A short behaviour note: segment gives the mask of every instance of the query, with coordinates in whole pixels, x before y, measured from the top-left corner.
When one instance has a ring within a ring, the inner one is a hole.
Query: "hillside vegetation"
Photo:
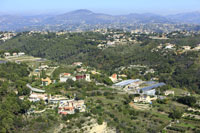
[[[171,37],[167,40],[153,40],[148,38],[144,35],[140,35],[141,44],[132,44],[122,45],[101,49],[98,48],[97,45],[106,40],[106,35],[98,33],[90,32],[84,32],[82,33],[67,33],[59,36],[54,33],[42,34],[36,33],[32,34],[24,33],[20,33],[15,37],[3,43],[1,43],[0,48],[5,50],[14,51],[23,51],[28,54],[33,56],[46,58],[57,62],[66,64],[70,64],[77,61],[80,61],[87,65],[103,70],[109,74],[113,73],[118,68],[122,66],[127,66],[135,64],[147,65],[157,71],[154,76],[159,77],[160,81],[164,82],[174,87],[186,87],[194,90],[199,92],[200,80],[200,68],[199,59],[200,53],[197,51],[190,51],[180,54],[177,52],[179,47],[186,45],[193,47],[200,43],[200,36],[198,35],[191,36],[185,37],[181,36]],[[161,49],[157,51],[151,51],[155,48],[162,43],[172,43],[176,45],[176,49],[164,51]]]

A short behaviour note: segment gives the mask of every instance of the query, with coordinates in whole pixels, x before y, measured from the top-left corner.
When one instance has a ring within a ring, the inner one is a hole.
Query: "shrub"
[[[183,112],[177,109],[174,109],[171,113],[170,111],[169,117],[173,119],[180,119],[182,116]]]
[[[196,104],[197,101],[195,97],[190,96],[187,96],[183,97],[178,98],[177,102],[178,101],[180,103],[185,104],[192,107]]]
[[[103,120],[100,116],[97,121],[98,124],[101,125],[103,124]]]

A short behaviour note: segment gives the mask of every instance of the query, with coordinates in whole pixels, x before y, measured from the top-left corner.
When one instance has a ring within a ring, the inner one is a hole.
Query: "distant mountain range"
[[[63,28],[64,31],[66,27],[74,27],[82,25],[100,25],[119,24],[150,24],[154,23],[165,24],[200,24],[200,12],[185,13],[173,15],[164,16],[153,14],[148,13],[144,14],[139,14],[133,13],[135,14],[121,15],[111,15],[99,13],[95,13],[89,10],[82,9],[58,15],[43,15],[29,16],[7,15],[0,15],[0,30],[14,31],[19,30],[17,31],[34,30],[46,30],[50,29],[59,30]]]

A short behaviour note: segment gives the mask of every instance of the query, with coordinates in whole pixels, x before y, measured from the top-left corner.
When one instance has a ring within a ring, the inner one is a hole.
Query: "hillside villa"
[[[72,76],[71,77],[71,73],[62,73],[59,75],[60,81],[61,82],[65,82],[69,79],[73,79],[71,80],[76,81],[76,78]]]
[[[43,101],[48,100],[48,98],[47,94],[37,93],[31,93],[31,95],[29,97],[29,101],[34,102],[40,101],[41,100],[45,100]]]
[[[85,112],[86,107],[84,103],[84,100],[77,100],[71,99],[73,100],[66,100],[60,101],[58,109],[58,113],[61,114],[65,115],[69,114],[73,114],[75,113],[75,109],[79,110],[81,112]]]
[[[83,75],[78,75],[76,76],[76,80],[84,80],[88,82],[92,81],[90,79],[90,74],[85,74]]]
[[[143,96],[135,97],[133,101],[135,102],[133,103],[140,103],[138,102],[147,103],[152,103],[152,101],[157,100],[157,97],[153,97],[151,98],[150,96],[146,95],[141,95]]]
[[[43,86],[47,86],[51,84],[52,82],[50,78],[48,77],[44,79],[42,77],[41,81],[42,79],[42,84]]]
[[[113,83],[117,82],[118,78],[116,77],[119,76],[115,73],[116,74],[112,74],[111,77],[109,77]]]

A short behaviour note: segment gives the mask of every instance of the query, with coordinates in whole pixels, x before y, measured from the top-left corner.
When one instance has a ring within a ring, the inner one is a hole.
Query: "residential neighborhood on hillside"
[[[27,16],[25,17],[0,16],[0,29],[10,29],[7,31],[0,31],[0,133],[101,133],[195,133],[200,133],[200,32],[197,12],[194,18],[189,15],[183,16],[193,18],[189,24],[182,20],[181,15],[169,16],[164,17],[152,14],[134,14],[114,16],[116,15],[97,14],[89,10],[82,9],[58,16],[56,15],[45,17],[40,15],[33,19]],[[44,21],[44,25],[40,25],[40,21]],[[14,23],[14,30],[10,31],[13,27]],[[17,19],[16,23],[12,22]]]

